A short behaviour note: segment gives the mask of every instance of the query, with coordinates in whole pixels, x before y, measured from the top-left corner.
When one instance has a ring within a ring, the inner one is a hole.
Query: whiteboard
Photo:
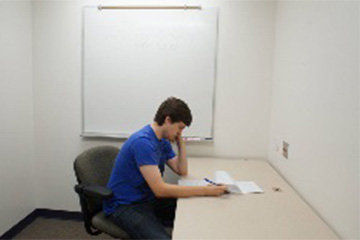
[[[83,7],[83,28],[82,111],[82,136],[111,137],[125,138],[146,125],[152,122],[158,107],[166,98],[173,96],[184,100],[190,108],[193,116],[193,121],[190,127],[184,130],[183,136],[204,139],[213,139],[214,92],[216,69],[217,29],[217,20],[218,16],[216,8],[208,8],[200,10],[145,10],[133,9],[101,10],[96,7]]]

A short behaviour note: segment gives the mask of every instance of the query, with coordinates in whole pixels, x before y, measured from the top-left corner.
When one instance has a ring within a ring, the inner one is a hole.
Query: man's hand
[[[177,135],[175,139],[177,146],[179,147],[183,146],[181,145],[184,144],[184,141],[181,134],[179,135]]]
[[[167,161],[167,165],[176,173],[181,176],[183,176],[187,175],[188,171],[188,165],[186,155],[186,148],[184,140],[182,138],[182,134],[180,134],[175,137],[175,139],[178,149],[178,156],[174,157],[174,158]]]
[[[207,195],[210,196],[219,196],[221,195],[229,192],[228,189],[229,188],[225,185],[208,185],[207,188]]]

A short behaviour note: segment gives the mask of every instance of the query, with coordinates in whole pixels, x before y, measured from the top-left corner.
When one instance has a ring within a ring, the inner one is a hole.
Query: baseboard
[[[35,210],[37,213],[37,217],[50,218],[52,218],[64,220],[68,220],[83,221],[82,214],[81,212],[70,211],[60,210],[42,209],[37,209]]]
[[[1,234],[0,239],[12,239],[19,233],[29,225],[38,217],[48,218],[55,219],[67,220],[82,221],[82,213],[80,212],[66,211],[62,210],[40,209],[36,209],[28,215],[23,219],[2,235]]]

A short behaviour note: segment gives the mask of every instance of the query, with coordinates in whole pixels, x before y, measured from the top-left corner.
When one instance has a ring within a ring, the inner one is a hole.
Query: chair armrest
[[[98,185],[88,185],[78,184],[74,186],[75,191],[79,194],[82,194],[86,196],[99,197],[105,199],[109,198],[113,196],[113,192],[109,189]]]

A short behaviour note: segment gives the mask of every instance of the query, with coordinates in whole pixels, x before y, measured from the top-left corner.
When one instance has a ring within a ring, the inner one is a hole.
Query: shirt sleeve
[[[158,159],[155,148],[148,139],[144,138],[141,138],[134,141],[133,146],[134,157],[136,162],[137,166],[148,165],[158,165]]]
[[[169,141],[166,141],[164,148],[165,155],[166,157],[166,161],[167,161],[175,157],[176,155],[173,150],[171,145]]]

